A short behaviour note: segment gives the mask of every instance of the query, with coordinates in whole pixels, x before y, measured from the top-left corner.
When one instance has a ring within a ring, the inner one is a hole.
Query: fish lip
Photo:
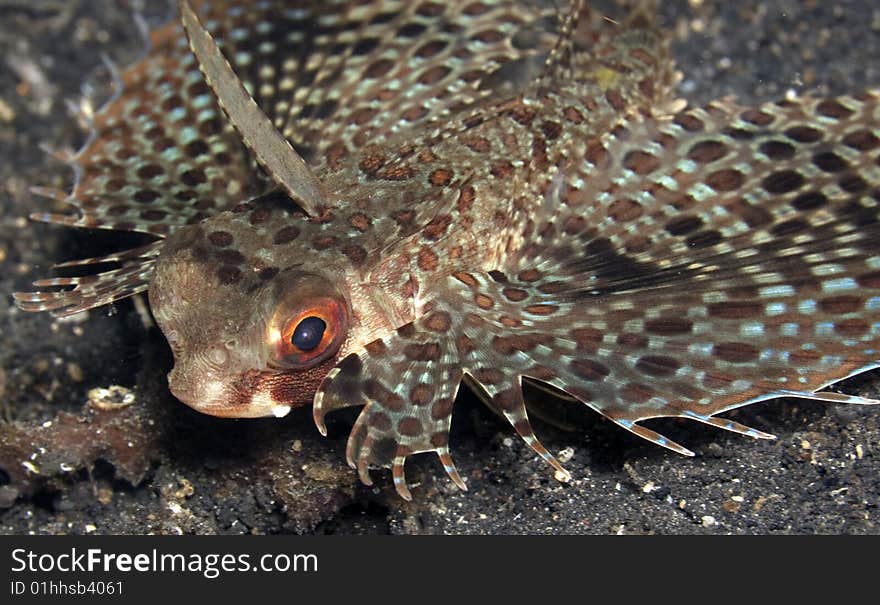
[[[287,416],[294,406],[289,404],[274,402],[259,402],[255,396],[248,396],[230,391],[228,386],[219,389],[215,388],[213,396],[205,397],[194,396],[190,393],[182,393],[169,384],[169,389],[174,397],[187,406],[200,413],[210,416],[221,418],[263,418],[268,417],[281,418]]]
[[[198,412],[206,415],[221,418],[264,418],[268,417],[281,418],[289,414],[293,406],[279,404],[270,407],[256,406],[251,404],[239,405],[231,405],[225,402],[220,401],[207,403],[201,402],[194,404],[183,401],[181,402]]]

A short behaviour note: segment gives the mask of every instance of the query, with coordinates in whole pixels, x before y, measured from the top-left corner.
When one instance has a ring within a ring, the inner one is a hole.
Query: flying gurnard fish
[[[347,459],[368,485],[370,466],[391,466],[396,490],[409,500],[403,464],[412,453],[435,451],[452,480],[464,489],[447,447],[453,403],[463,380],[562,476],[567,473],[533,433],[521,387],[524,378],[566,396],[567,405],[588,406],[628,431],[684,455],[693,452],[638,423],[654,417],[682,417],[758,438],[773,437],[717,414],[777,396],[869,405],[878,401],[828,392],[828,384],[878,366],[880,343],[880,92],[823,99],[805,98],[744,108],[727,99],[690,109],[673,95],[678,81],[666,40],[653,21],[654,2],[633,2],[626,20],[613,20],[575,0],[565,13],[533,3],[498,0],[410,1],[182,1],[179,20],[155,30],[145,58],[119,73],[120,90],[94,117],[92,137],[70,160],[77,177],[71,193],[39,191],[76,209],[73,214],[36,214],[37,221],[148,234],[156,240],[134,249],[59,265],[88,275],[38,280],[40,292],[15,294],[20,308],[65,316],[148,291],[152,312],[174,353],[169,389],[179,400],[206,414],[229,417],[282,416],[294,406],[313,404],[315,423],[323,433],[325,413],[349,406],[364,406],[348,438]]]

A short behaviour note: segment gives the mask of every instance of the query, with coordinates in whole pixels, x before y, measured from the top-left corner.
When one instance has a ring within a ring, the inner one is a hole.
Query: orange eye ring
[[[309,301],[286,319],[280,328],[274,356],[277,362],[285,368],[299,369],[316,365],[337,352],[344,339],[346,331],[346,312],[343,304],[331,297],[320,297]]]

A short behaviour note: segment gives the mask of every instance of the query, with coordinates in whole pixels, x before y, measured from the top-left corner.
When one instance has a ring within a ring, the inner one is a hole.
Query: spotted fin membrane
[[[565,124],[534,119],[541,137],[516,192],[533,204],[506,225],[509,246],[493,265],[451,258],[425,263],[417,317],[344,358],[330,371],[315,395],[314,416],[321,431],[328,411],[365,404],[348,440],[347,459],[367,484],[370,466],[390,466],[397,493],[410,499],[403,468],[408,455],[434,451],[455,484],[465,487],[448,450],[449,427],[459,383],[466,378],[538,454],[564,475],[562,465],[537,441],[520,388],[524,377],[549,384],[635,434],[684,455],[693,453],[639,423],[654,417],[683,417],[757,438],[773,437],[716,415],[743,405],[783,396],[865,405],[878,401],[825,391],[832,382],[876,367],[880,323],[880,243],[880,112],[877,92],[832,99],[804,99],[747,108],[725,101],[683,110],[669,94],[676,78],[664,43],[655,39],[650,2],[642,3],[619,25],[573,1],[567,17],[510,2],[193,3],[212,38],[260,111],[315,173],[327,176],[374,158],[376,148],[395,148],[402,159],[427,149],[446,149],[477,124],[498,124],[486,162],[500,162],[517,144],[503,128],[513,101],[542,110],[557,89],[576,90],[582,79],[604,94],[564,109]],[[151,33],[152,47],[144,60],[121,73],[122,89],[95,117],[95,135],[70,161],[79,175],[71,195],[49,194],[76,207],[76,216],[36,215],[41,220],[85,227],[145,232],[161,239],[143,248],[68,264],[76,268],[115,262],[120,268],[90,276],[37,281],[38,288],[74,287],[69,290],[16,295],[22,308],[71,314],[145,290],[165,235],[284,184],[278,174],[257,168],[262,146],[223,118],[215,82],[207,82],[177,23]],[[415,231],[430,224],[444,198],[438,197],[415,217]],[[519,25],[544,18],[555,26],[523,34]],[[586,116],[594,119],[591,136],[565,136],[566,128],[578,134]],[[450,217],[460,228],[465,211],[460,199]]]

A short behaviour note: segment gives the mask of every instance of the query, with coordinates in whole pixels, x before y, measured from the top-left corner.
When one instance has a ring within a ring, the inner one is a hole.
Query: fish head
[[[149,293],[151,309],[174,354],[174,366],[168,377],[170,390],[180,401],[205,414],[241,418],[285,415],[293,407],[309,404],[321,382],[345,352],[352,316],[345,278],[331,263],[305,243],[306,237],[300,237],[309,224],[302,214],[276,200],[258,200],[180,229],[168,239],[157,262]]]

